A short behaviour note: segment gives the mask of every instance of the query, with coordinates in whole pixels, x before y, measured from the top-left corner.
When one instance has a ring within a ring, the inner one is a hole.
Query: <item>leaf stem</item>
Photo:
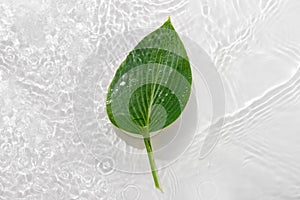
[[[148,157],[150,164],[153,178],[155,185],[155,187],[161,191],[162,193],[163,191],[161,187],[160,187],[158,175],[157,175],[155,162],[153,157],[152,148],[151,144],[150,137],[144,137],[144,140],[145,146],[147,150]]]

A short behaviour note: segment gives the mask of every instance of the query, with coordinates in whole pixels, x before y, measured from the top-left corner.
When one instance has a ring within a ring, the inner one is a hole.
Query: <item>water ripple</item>
[[[290,79],[284,83],[275,87],[267,92],[263,95],[254,100],[245,107],[240,109],[236,112],[231,114],[224,117],[224,124],[219,124],[217,120],[212,126],[215,131],[210,134],[215,134],[220,135],[219,142],[223,143],[227,143],[233,140],[240,141],[247,135],[247,130],[261,124],[266,120],[271,120],[270,112],[278,107],[288,106],[290,102],[295,99],[295,94],[299,94],[300,80],[300,73],[299,68]],[[189,153],[193,152],[197,154],[199,142],[201,143],[203,135],[198,134],[196,140],[195,138],[196,143],[192,147]]]

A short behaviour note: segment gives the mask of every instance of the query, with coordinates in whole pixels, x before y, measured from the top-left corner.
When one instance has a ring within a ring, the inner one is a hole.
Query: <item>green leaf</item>
[[[111,122],[117,127],[127,132],[143,135],[155,184],[158,189],[160,188],[156,173],[149,133],[160,130],[170,125],[179,117],[186,105],[190,96],[192,77],[189,60],[183,44],[180,38],[176,32],[169,18],[168,20],[159,28],[142,39],[121,64],[117,70],[113,79],[108,89],[106,105],[107,114]]]

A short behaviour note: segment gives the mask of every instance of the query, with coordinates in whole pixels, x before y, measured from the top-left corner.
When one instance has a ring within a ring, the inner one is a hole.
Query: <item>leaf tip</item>
[[[165,23],[161,26],[164,28],[168,29],[175,30],[171,22],[171,19],[169,15],[167,21],[165,21]]]

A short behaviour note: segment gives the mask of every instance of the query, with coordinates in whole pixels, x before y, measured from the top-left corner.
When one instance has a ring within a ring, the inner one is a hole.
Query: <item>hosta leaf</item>
[[[125,131],[143,136],[149,159],[156,187],[160,188],[155,170],[149,133],[163,129],[172,123],[179,117],[186,105],[190,95],[192,80],[191,70],[189,60],[186,51],[182,42],[175,30],[169,18],[162,26],[142,39],[121,64],[117,70],[108,90],[106,105],[107,113],[110,120],[115,126]]]

